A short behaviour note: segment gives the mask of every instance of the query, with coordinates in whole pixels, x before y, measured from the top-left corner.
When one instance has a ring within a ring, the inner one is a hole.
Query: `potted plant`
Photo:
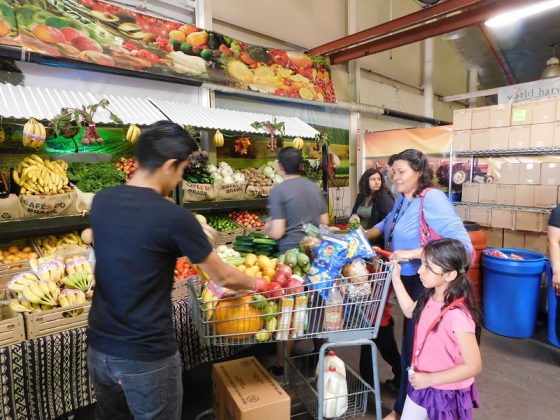
[[[78,145],[75,138],[82,128],[87,127],[81,141],[82,145],[88,145],[103,142],[96,129],[94,117],[99,108],[107,109],[109,113],[111,120],[118,124],[123,124],[122,120],[108,109],[109,101],[104,98],[98,102],[93,104],[85,105],[75,108],[62,108],[59,114],[52,119],[50,126],[53,130],[53,133],[57,136],[61,135],[66,138],[72,139],[75,145],[75,152],[78,153]]]

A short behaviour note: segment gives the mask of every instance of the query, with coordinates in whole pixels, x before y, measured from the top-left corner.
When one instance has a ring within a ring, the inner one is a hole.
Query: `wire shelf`
[[[513,156],[539,155],[560,154],[560,147],[542,147],[540,148],[507,149],[482,150],[468,151],[461,151],[453,152],[453,155],[460,157],[490,157]]]

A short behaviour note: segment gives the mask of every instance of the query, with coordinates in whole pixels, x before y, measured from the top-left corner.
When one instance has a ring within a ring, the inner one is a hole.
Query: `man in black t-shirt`
[[[187,210],[170,202],[165,198],[181,180],[190,155],[197,147],[196,142],[179,125],[161,120],[145,129],[138,140],[135,151],[139,166],[134,176],[127,184],[103,190],[96,194],[92,204],[91,221],[95,243],[96,265],[95,270],[96,288],[88,324],[88,365],[97,398],[96,418],[109,420],[133,418],[170,420],[181,418],[182,396],[181,364],[172,322],[172,306],[170,296],[176,259],[181,256],[186,256],[196,263],[218,284],[233,289],[254,289],[256,280],[225,264],[213,250],[196,218]]]
[[[552,283],[556,293],[556,335],[560,340],[560,205],[552,210],[549,220],[547,234],[549,258],[553,275]]]

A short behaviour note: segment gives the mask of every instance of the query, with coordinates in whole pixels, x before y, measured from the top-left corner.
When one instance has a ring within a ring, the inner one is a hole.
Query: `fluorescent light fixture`
[[[486,21],[485,25],[492,28],[497,28],[512,24],[520,20],[533,15],[547,11],[560,6],[560,0],[546,0],[548,1],[543,1],[507,12],[501,14]]]

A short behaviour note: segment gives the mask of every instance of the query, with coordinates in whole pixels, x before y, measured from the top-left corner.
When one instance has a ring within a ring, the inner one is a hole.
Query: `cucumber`
[[[238,236],[234,239],[236,239],[236,241],[244,242],[248,242],[252,243],[253,241],[253,237],[251,236]]]
[[[269,239],[268,235],[267,235],[263,233],[251,232],[250,235],[251,236],[254,238],[265,239]]]
[[[254,248],[242,245],[237,245],[239,244],[234,243],[233,247],[235,251],[242,253],[252,253],[254,252]]]
[[[244,263],[245,259],[246,258],[240,257],[228,257],[224,259],[224,263],[225,262],[230,265],[238,266]]]
[[[277,245],[277,241],[272,239],[262,238],[256,238],[256,236],[253,240],[254,245],[255,244],[270,245]]]

